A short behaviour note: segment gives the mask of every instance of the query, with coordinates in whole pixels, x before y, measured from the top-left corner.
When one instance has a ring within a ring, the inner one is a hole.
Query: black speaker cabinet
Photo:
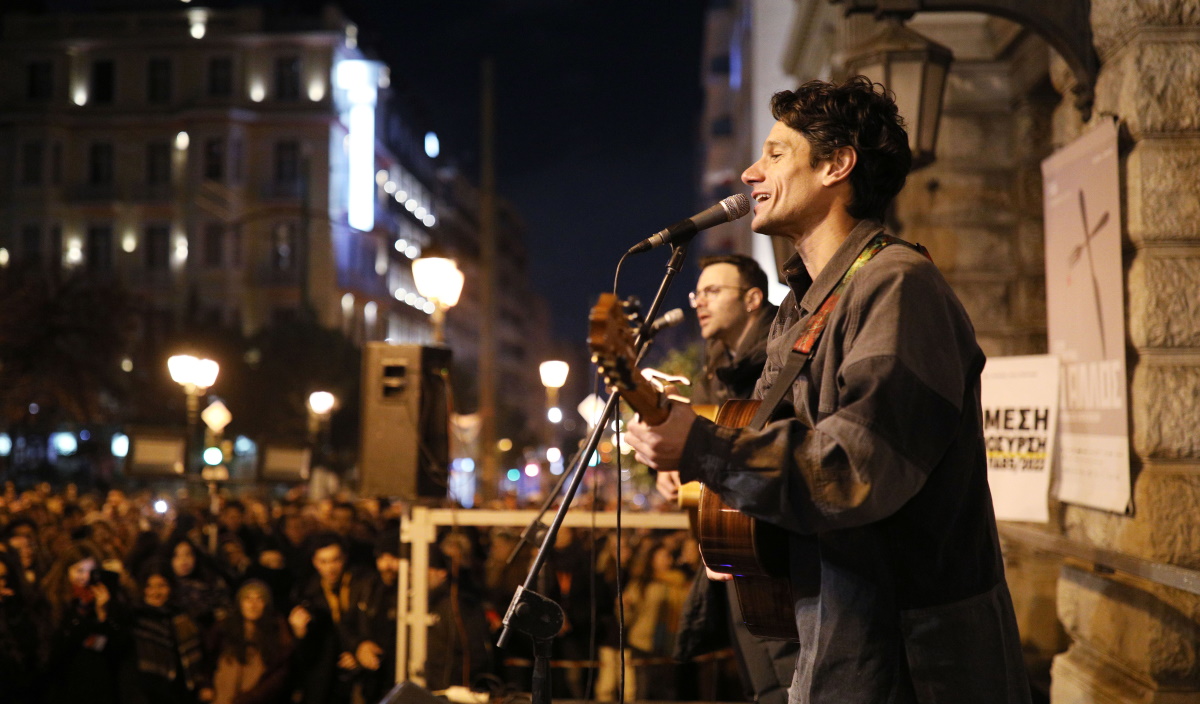
[[[368,342],[363,351],[360,468],[360,494],[398,497],[405,500],[440,499],[447,495],[449,460],[448,376],[451,354],[448,348]]]

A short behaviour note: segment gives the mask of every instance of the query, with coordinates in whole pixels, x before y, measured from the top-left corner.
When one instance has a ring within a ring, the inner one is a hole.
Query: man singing
[[[762,430],[717,427],[677,403],[661,425],[630,424],[629,440],[641,460],[662,472],[680,472],[679,480],[701,480],[732,507],[789,530],[793,582],[819,567],[819,594],[796,593],[795,613],[801,643],[789,701],[816,704],[973,704],[1029,702],[1029,693],[988,490],[978,383],[985,359],[965,311],[934,265],[908,244],[896,243],[875,251],[887,206],[903,186],[912,161],[907,138],[891,95],[861,76],[842,83],[810,82],[772,98],[774,124],[758,160],[742,174],[755,202],[754,232],[789,238],[797,252],[784,268],[790,290],[770,330],[767,363],[754,395],[762,399],[779,379],[787,393]],[[787,364],[814,314],[844,282],[804,366]]]

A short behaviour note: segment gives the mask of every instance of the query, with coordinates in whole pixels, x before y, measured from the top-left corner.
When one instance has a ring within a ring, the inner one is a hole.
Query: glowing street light
[[[542,362],[539,367],[539,371],[542,383],[547,391],[547,405],[550,410],[550,420],[555,423],[560,422],[562,418],[561,411],[557,408],[558,404],[558,390],[565,384],[569,371],[569,364],[564,361],[553,360]],[[556,415],[552,412],[556,410],[560,411]]]
[[[190,449],[195,441],[194,439],[199,413],[199,400],[215,382],[219,372],[219,363],[209,359],[202,359],[189,355],[174,355],[167,360],[168,369],[172,379],[182,386],[187,397],[187,431],[186,446],[190,458]]]
[[[200,359],[190,355],[176,355],[168,358],[168,368],[172,379],[183,387],[188,399],[188,420],[189,426],[194,428],[198,414],[199,398],[214,384],[219,372],[219,364],[211,359]]]
[[[434,306],[431,318],[434,328],[434,343],[441,344],[445,343],[444,329],[445,311],[458,303],[464,283],[464,276],[453,259],[431,254],[417,259],[412,264],[412,271],[418,293],[433,302]]]
[[[336,402],[336,398],[332,393],[325,391],[313,391],[308,398],[309,420],[309,431],[312,438],[316,439],[323,424],[328,420]]]

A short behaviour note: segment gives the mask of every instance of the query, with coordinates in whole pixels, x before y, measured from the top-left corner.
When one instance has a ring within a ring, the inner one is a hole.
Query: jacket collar
[[[885,228],[879,221],[867,219],[859,222],[852,230],[814,281],[809,277],[808,272],[798,254],[794,254],[788,259],[783,268],[785,278],[797,301],[801,315],[806,315],[817,309],[838,284],[846,272],[873,237]]]

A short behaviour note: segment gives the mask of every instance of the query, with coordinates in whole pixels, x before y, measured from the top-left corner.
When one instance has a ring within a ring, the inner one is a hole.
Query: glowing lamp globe
[[[452,307],[458,303],[464,283],[464,276],[453,259],[433,256],[416,259],[412,264],[413,275],[418,292],[424,297],[432,300],[440,306]]]
[[[563,361],[547,361],[540,364],[539,369],[541,380],[544,386],[549,389],[555,389],[560,388],[564,385],[569,372],[569,366],[567,362]]]

